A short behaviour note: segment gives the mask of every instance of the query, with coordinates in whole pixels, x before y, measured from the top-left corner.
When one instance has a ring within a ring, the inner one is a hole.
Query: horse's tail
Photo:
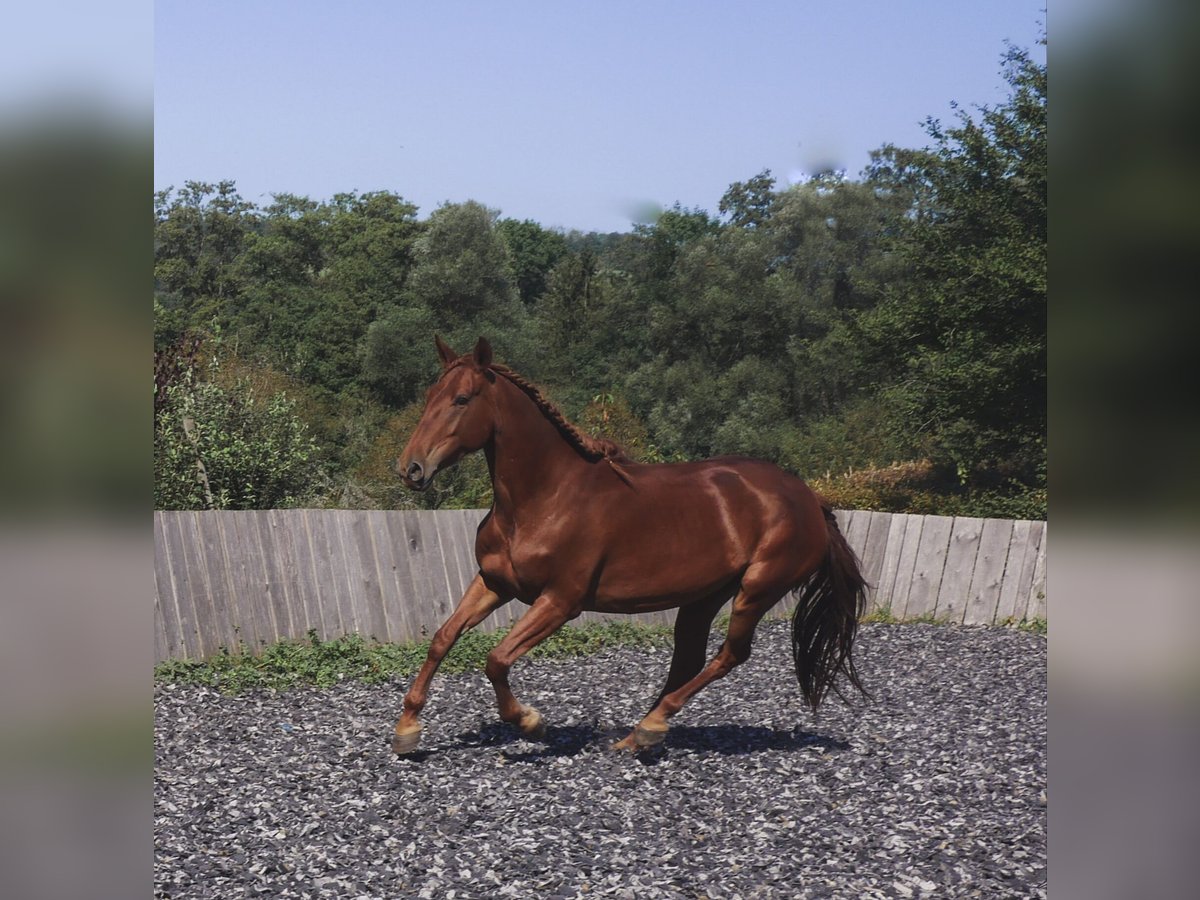
[[[851,654],[859,619],[865,613],[867,584],[861,572],[858,560],[842,534],[830,508],[824,502],[822,506],[830,542],[821,565],[800,588],[792,624],[792,646],[797,675],[804,699],[815,712],[830,688],[845,701],[845,696],[834,682],[840,672],[864,697],[869,696],[859,680]]]

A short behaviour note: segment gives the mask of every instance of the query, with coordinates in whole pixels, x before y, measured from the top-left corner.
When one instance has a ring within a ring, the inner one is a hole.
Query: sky
[[[770,168],[781,187],[829,165],[856,176],[882,144],[926,146],[925,118],[954,119],[953,101],[965,109],[1002,102],[1009,92],[1000,71],[1006,40],[1043,60],[1044,0],[840,0],[836,2],[560,2],[517,0],[509,2],[184,2],[161,0],[155,4],[154,70],[155,188],[181,187],[185,181],[234,180],[246,200],[265,205],[279,191],[324,200],[339,192],[389,190],[418,205],[422,219],[443,203],[474,199],[511,217],[566,229],[624,232],[650,208],[680,205],[714,212],[729,185]]]

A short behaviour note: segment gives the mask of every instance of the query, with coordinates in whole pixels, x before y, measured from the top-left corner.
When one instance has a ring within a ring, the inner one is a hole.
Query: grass
[[[306,640],[283,641],[264,647],[259,655],[222,649],[218,654],[204,661],[172,660],[159,663],[155,669],[155,682],[162,683],[211,686],[231,695],[254,689],[284,689],[299,685],[329,686],[348,679],[377,684],[394,677],[409,677],[418,671],[429,649],[429,641],[395,644],[368,642],[356,634],[323,641],[311,629]],[[673,630],[669,627],[627,623],[592,623],[560,630],[528,653],[529,658],[564,659],[593,654],[609,647],[671,647]],[[507,631],[490,633],[470,632],[462,636],[442,663],[439,672],[454,673],[482,670],[488,654]]]
[[[394,677],[408,678],[417,672],[427,656],[429,641],[395,644],[368,642],[356,634],[322,641],[313,630],[305,640],[284,641],[264,647],[259,655],[225,649],[205,661],[169,660],[155,666],[155,682],[164,684],[205,685],[232,695],[255,689],[283,689],[300,685],[327,687],[347,679],[376,684]],[[559,630],[527,655],[536,659],[566,659],[585,656],[613,647],[656,648],[673,646],[673,628],[663,625],[649,625],[633,622],[591,623]],[[487,656],[507,631],[491,633],[470,632],[462,636],[444,660],[439,671],[453,673],[482,670]],[[1045,636],[1047,632],[1046,619],[1009,620],[1000,624]],[[876,608],[860,620],[867,623],[895,624],[899,621],[889,608]],[[946,625],[950,622],[927,615],[908,620],[904,624]],[[729,623],[727,614],[716,621],[714,630],[723,632]]]

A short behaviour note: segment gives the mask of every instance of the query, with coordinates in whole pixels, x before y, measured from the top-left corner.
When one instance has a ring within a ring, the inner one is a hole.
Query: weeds
[[[231,695],[258,688],[279,690],[299,685],[327,687],[347,679],[377,684],[393,677],[409,677],[418,671],[429,650],[429,641],[402,644],[370,643],[355,634],[324,641],[311,629],[306,640],[284,641],[266,646],[259,655],[251,655],[244,646],[233,652],[226,648],[205,661],[169,660],[155,667],[156,682],[211,686]],[[528,653],[531,658],[562,659],[589,655],[611,647],[670,647],[672,640],[672,628],[634,623],[591,623],[561,630]],[[482,670],[487,656],[507,631],[491,633],[470,632],[462,636],[444,660],[439,671],[449,673]]]
[[[159,683],[209,686],[231,695],[255,689],[284,689],[300,685],[327,687],[347,679],[379,684],[394,677],[409,678],[418,671],[428,652],[429,641],[402,644],[372,643],[355,634],[324,641],[311,629],[306,640],[284,641],[264,647],[261,653],[253,656],[243,645],[236,653],[226,649],[205,661],[169,660],[155,666],[155,681]],[[594,623],[562,629],[527,654],[535,659],[567,659],[591,655],[613,647],[648,648],[672,647],[674,630],[669,626],[628,622]],[[450,674],[482,670],[488,654],[507,632],[470,632],[462,636],[441,664],[439,671]],[[890,608],[876,608],[859,621],[866,623],[948,625],[950,620],[929,614],[905,620],[897,619]],[[1011,619],[999,624],[1042,635],[1047,633],[1046,619],[1020,620]],[[717,621],[714,632],[723,632],[728,626],[728,615]]]

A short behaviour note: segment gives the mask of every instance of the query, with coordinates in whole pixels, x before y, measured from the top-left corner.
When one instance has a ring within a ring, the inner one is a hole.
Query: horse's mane
[[[609,460],[613,462],[632,462],[622,448],[613,441],[594,437],[585,433],[567,419],[563,413],[543,395],[538,387],[503,364],[493,363],[486,367],[504,378],[519,389],[532,400],[548,421],[552,423],[567,442],[589,461]]]

